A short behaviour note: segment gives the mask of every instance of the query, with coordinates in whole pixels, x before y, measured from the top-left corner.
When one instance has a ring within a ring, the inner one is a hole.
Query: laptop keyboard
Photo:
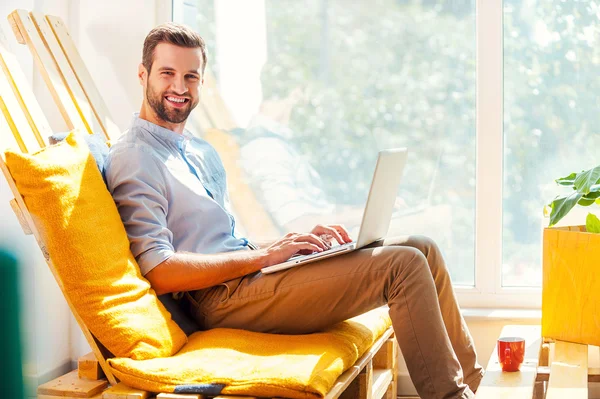
[[[311,254],[305,255],[297,254],[291,257],[290,260],[295,260],[312,258],[320,255],[325,254],[333,250],[335,252],[340,251],[353,245],[354,241],[349,243],[334,245],[333,244],[330,248],[325,250],[321,252],[316,252]]]

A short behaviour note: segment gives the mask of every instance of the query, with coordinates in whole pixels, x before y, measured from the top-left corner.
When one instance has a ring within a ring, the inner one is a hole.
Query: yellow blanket
[[[255,333],[241,330],[220,329],[198,332],[190,336],[187,344],[173,357],[144,360],[134,360],[127,358],[110,359],[109,364],[118,378],[129,386],[155,392],[193,392],[211,395],[242,395],[266,397],[285,397],[303,399],[323,397],[331,388],[338,377],[353,364],[386,330],[391,324],[386,308],[380,308],[336,325],[324,332],[306,335],[279,335]]]

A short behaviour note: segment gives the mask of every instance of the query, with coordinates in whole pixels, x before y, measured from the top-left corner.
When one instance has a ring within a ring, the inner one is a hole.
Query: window
[[[343,0],[294,1],[290,0],[175,0],[174,19],[193,25],[207,40],[211,58],[210,66],[238,128],[231,132],[241,149],[238,163],[244,171],[244,178],[282,231],[291,226],[309,228],[315,220],[341,221],[357,230],[356,213],[364,204],[378,148],[408,146],[410,155],[398,195],[398,208],[390,230],[395,234],[411,233],[431,235],[442,247],[462,306],[536,307],[540,306],[542,207],[557,194],[553,179],[598,163],[592,152],[600,144],[598,106],[600,49],[600,5],[587,1],[557,2],[549,0],[503,0],[479,1],[469,0],[384,0],[348,2]],[[282,199],[268,193],[285,186],[288,190]],[[271,150],[258,153],[253,142]]]
[[[507,286],[541,286],[541,244],[542,208],[558,193],[553,179],[596,166],[598,162],[597,148],[600,144],[600,101],[600,51],[600,5],[592,1],[559,2],[548,0],[504,0],[504,138],[503,252],[502,285]]]

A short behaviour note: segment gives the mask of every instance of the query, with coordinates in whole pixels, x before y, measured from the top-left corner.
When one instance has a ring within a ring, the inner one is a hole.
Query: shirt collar
[[[172,142],[177,144],[191,137],[191,133],[184,129],[183,135],[155,124],[139,117],[139,113],[137,112],[133,114],[131,126],[141,128],[147,131],[152,134],[157,136],[168,142]]]

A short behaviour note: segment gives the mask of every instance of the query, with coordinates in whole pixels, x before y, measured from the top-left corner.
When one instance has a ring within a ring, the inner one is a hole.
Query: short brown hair
[[[200,48],[202,53],[202,72],[203,74],[207,63],[206,45],[202,37],[188,26],[170,22],[158,26],[151,30],[144,40],[142,62],[149,74],[154,60],[154,50],[159,43],[166,42],[177,46],[189,48]]]

